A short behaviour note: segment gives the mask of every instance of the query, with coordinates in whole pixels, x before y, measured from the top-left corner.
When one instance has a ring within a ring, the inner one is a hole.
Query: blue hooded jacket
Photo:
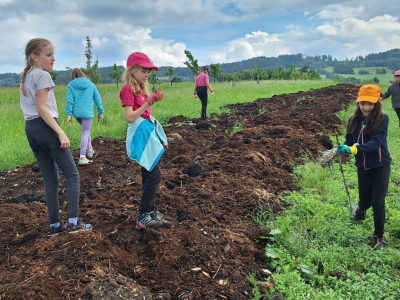
[[[97,115],[103,115],[104,111],[101,100],[100,95],[95,85],[88,79],[84,77],[78,77],[72,81],[68,84],[67,89],[66,102],[67,100],[65,111],[67,115],[72,115],[76,118],[93,118],[94,114],[93,101],[95,102],[97,109]]]

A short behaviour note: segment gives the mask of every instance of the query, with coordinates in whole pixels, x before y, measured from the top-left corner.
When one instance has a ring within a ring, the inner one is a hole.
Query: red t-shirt
[[[209,76],[208,75],[204,73],[200,73],[196,78],[195,80],[197,84],[197,86],[206,86],[207,84],[206,85],[206,80]]]
[[[146,98],[143,92],[139,95],[135,95],[132,91],[131,87],[127,84],[125,84],[121,90],[120,93],[120,97],[122,106],[132,106],[134,111],[138,109],[145,103],[146,99]],[[145,119],[150,120],[150,117],[152,113],[150,105],[144,112],[141,116]]]

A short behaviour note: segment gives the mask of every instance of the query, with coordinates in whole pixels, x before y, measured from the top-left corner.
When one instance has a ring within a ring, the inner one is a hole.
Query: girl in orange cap
[[[350,153],[355,155],[355,165],[357,168],[359,192],[359,201],[353,218],[357,221],[366,219],[366,212],[371,206],[373,210],[375,229],[373,236],[374,248],[376,250],[386,247],[386,242],[384,238],[385,210],[385,198],[387,193],[389,181],[391,159],[387,143],[387,138],[389,119],[387,115],[382,112],[382,104],[379,100],[381,91],[378,86],[369,84],[360,87],[355,110],[353,115],[348,119],[345,144],[338,147],[339,154],[348,154]]]

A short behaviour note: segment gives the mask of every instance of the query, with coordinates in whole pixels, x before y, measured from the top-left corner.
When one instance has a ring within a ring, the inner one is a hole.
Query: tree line
[[[261,56],[238,62],[217,64],[210,64],[209,68],[211,72],[210,77],[217,81],[258,80],[283,79],[319,79],[321,75],[327,75],[327,71],[323,68],[331,66],[334,67],[332,74],[354,74],[353,68],[373,67],[377,67],[377,74],[382,74],[387,68],[394,71],[400,69],[400,48],[350,59],[339,60],[329,55],[321,55],[317,54],[312,56],[300,54],[280,55],[277,57],[267,57]],[[90,38],[86,35],[87,46],[85,52],[86,60],[86,67],[81,68],[93,83],[114,83],[118,84],[121,80],[122,74],[124,67],[115,65],[111,67],[99,67],[99,59],[93,60],[92,47]],[[188,61],[183,63],[187,66],[174,68],[170,66],[161,66],[158,72],[154,72],[152,77],[160,82],[160,77],[167,77],[169,82],[193,81],[197,74],[199,67],[197,62],[189,51],[185,50]],[[0,75],[0,87],[11,86],[18,86],[20,83],[20,74],[14,73],[5,73]],[[59,84],[68,84],[70,80],[70,70],[51,71],[52,78]]]

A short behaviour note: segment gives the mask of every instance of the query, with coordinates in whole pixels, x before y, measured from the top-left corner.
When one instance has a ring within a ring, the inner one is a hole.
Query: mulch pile
[[[48,219],[45,203],[43,182],[36,164],[0,173],[0,216],[2,223],[0,230],[0,299],[236,299],[249,299],[253,288],[246,276],[256,274],[257,280],[265,280],[267,269],[273,271],[267,264],[265,252],[267,228],[262,229],[255,224],[252,217],[264,205],[278,213],[289,205],[277,198],[281,192],[295,189],[292,174],[293,166],[304,162],[306,158],[316,158],[320,151],[332,147],[329,137],[341,123],[336,114],[356,98],[358,87],[346,83],[321,89],[281,95],[248,103],[228,105],[225,114],[211,116],[211,123],[179,116],[172,118],[164,128],[169,140],[169,147],[160,162],[163,177],[157,196],[157,208],[173,223],[173,227],[143,231],[134,230],[141,193],[140,166],[127,158],[124,140],[98,137],[93,142],[96,153],[93,164],[79,167],[81,181],[80,214],[82,220],[93,224],[93,231],[59,235],[49,239],[45,235]],[[62,178],[60,185],[60,207],[63,220],[67,220],[65,183]],[[275,299],[284,299],[277,291]],[[79,150],[73,152],[77,162]]]

